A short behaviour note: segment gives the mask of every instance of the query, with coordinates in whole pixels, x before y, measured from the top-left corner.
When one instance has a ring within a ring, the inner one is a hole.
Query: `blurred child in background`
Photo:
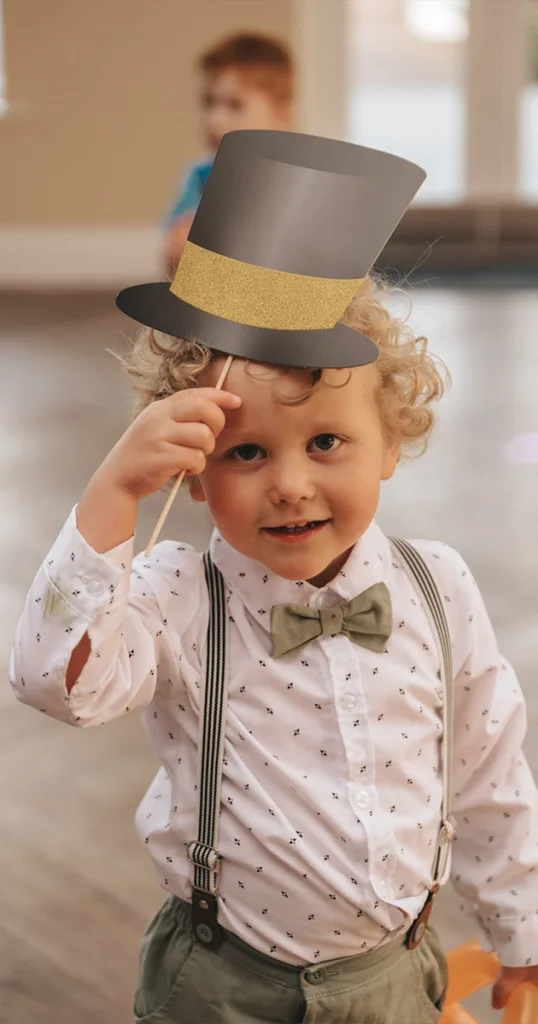
[[[203,54],[196,65],[202,77],[199,98],[202,132],[209,155],[192,165],[183,178],[180,189],[166,219],[165,256],[168,272],[173,274],[180,259],[196,209],[210,172],[214,154],[224,134],[232,130],[253,129],[284,130],[291,126],[293,93],[293,71],[290,53],[284,44],[268,36],[251,33],[231,35]]]

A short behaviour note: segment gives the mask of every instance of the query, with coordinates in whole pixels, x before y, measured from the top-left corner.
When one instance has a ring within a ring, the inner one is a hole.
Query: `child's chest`
[[[360,768],[373,761],[387,761],[391,752],[403,763],[423,755],[425,749],[437,744],[442,732],[443,695],[439,678],[439,659],[428,621],[421,608],[416,606],[411,617],[399,618],[396,606],[392,634],[382,653],[377,654],[351,641],[343,634],[314,641],[300,651],[275,660],[268,655],[268,631],[232,596],[230,603],[228,729],[234,742],[253,741],[278,758],[299,764],[317,762],[320,767],[332,760],[351,760]]]

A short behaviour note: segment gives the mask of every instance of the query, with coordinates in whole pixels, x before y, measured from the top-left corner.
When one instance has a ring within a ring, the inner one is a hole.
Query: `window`
[[[351,55],[350,68],[352,78],[348,115],[350,141],[390,151],[414,161],[428,169],[428,177],[417,197],[417,202],[448,203],[461,201],[465,194],[465,105],[464,66],[468,28],[468,0],[352,0],[349,6]]]
[[[4,30],[3,7],[1,0],[0,1],[0,117],[7,112],[7,85],[5,63]]]
[[[523,198],[534,202],[538,201],[538,4],[537,0],[527,0],[524,11],[525,49],[525,82],[521,98],[520,129],[519,191]]]
[[[460,43],[467,40],[469,31],[468,18],[468,0],[406,0],[406,11],[405,15],[406,25],[410,32],[422,38],[436,42],[449,43]]]

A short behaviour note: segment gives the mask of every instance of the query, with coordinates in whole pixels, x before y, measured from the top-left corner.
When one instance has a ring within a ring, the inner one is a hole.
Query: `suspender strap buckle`
[[[214,896],[218,895],[219,870],[221,857],[216,849],[200,841],[194,841],[188,845],[188,858],[194,865],[194,889]]]
[[[198,841],[194,841],[189,844],[188,851],[188,858],[196,867],[208,869],[212,871],[217,871],[220,859],[220,855],[218,851],[212,847],[204,843]]]
[[[456,833],[456,821],[450,814],[442,824],[438,839],[438,851],[435,869],[435,883],[444,884],[445,878],[450,861],[450,856],[452,844]]]
[[[198,889],[192,888],[191,920],[193,931],[196,937],[207,949],[216,950],[220,947],[223,939],[223,932],[218,920],[218,906],[216,896],[210,894]]]
[[[446,843],[451,843],[456,833],[457,824],[456,821],[452,815],[449,815],[445,821],[442,826],[442,835]]]
[[[441,854],[447,857],[456,833],[456,822],[452,815],[449,815],[442,823],[439,835],[438,844]]]

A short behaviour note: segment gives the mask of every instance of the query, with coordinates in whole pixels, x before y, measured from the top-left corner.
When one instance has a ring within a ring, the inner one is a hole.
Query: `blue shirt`
[[[190,211],[194,212],[197,208],[210,173],[214,159],[207,158],[192,165],[182,180],[181,185],[175,200],[165,220],[166,227],[170,225],[185,213]]]

